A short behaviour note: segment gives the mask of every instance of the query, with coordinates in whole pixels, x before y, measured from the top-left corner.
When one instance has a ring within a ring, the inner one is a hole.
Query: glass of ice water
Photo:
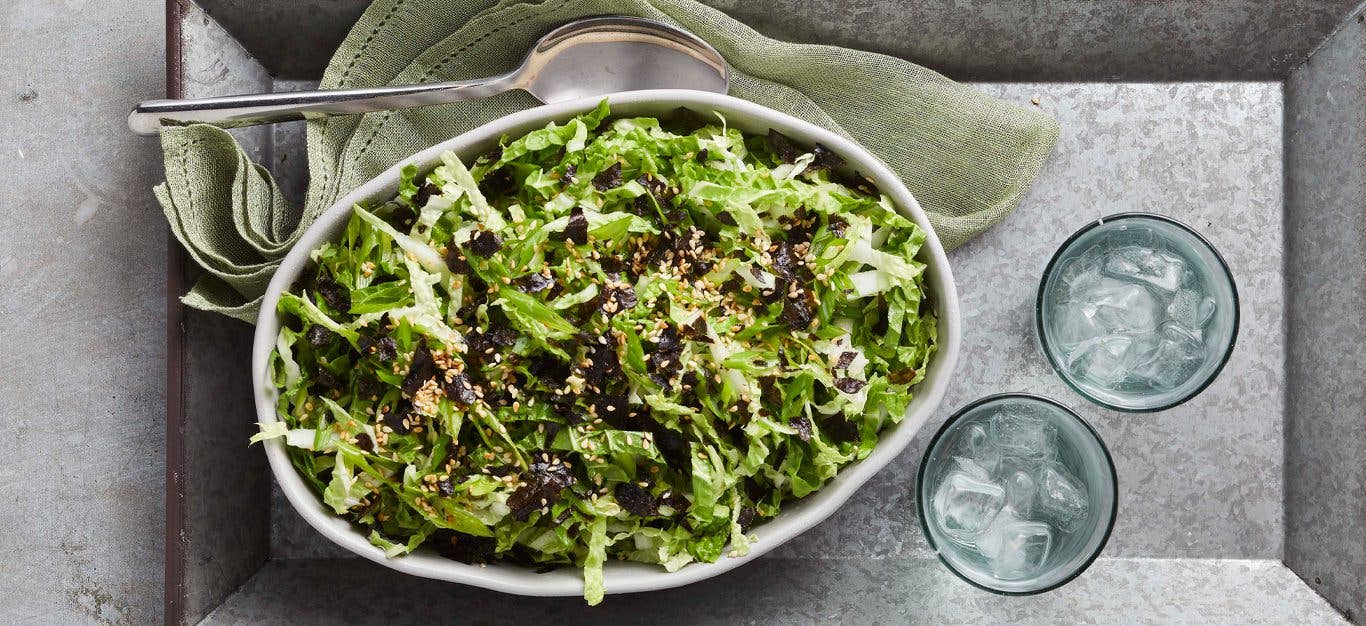
[[[1065,382],[1090,401],[1120,411],[1157,411],[1173,407],[1197,395],[1217,377],[1233,350],[1238,330],[1239,314],[1236,286],[1226,262],[1206,239],[1188,227],[1170,218],[1147,213],[1126,213],[1099,219],[1072,235],[1055,254],[1044,273],[1037,298],[1036,331],[1042,351]]]
[[[1024,595],[1049,591],[1073,580],[1096,559],[1110,536],[1116,514],[1118,483],[1112,459],[1097,432],[1076,413],[1052,400],[1027,394],[1001,394],[981,399],[959,410],[936,432],[917,474],[919,515],[926,538],[943,563],[968,583],[1001,594]]]

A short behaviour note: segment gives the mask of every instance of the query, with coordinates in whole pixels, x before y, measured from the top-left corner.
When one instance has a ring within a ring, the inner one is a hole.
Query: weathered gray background
[[[1366,10],[1366,4],[1287,81],[1287,220],[1288,330],[1286,444],[1286,563],[1361,622],[1366,621],[1366,386],[1362,385],[1366,372]]]
[[[0,273],[0,547],[0,623],[145,623],[160,620],[162,599],[165,377],[164,285],[166,245],[164,218],[148,190],[159,175],[159,151],[155,143],[128,135],[123,119],[132,100],[163,92],[163,5],[152,1],[0,1]]]
[[[1358,0],[810,0],[702,0],[740,18],[767,35],[788,40],[851,46],[913,59],[959,80],[1278,80],[1308,57],[1311,42],[1321,41]],[[198,0],[200,5],[232,31],[274,75],[290,78],[317,78],[334,48],[370,0],[300,0],[278,3],[263,12],[259,0]],[[303,28],[307,38],[294,37]]]
[[[187,526],[201,533],[185,543],[188,602],[210,609],[239,582],[248,583],[213,614],[214,622],[422,620],[426,609],[505,620],[542,616],[629,623],[672,612],[677,620],[900,622],[933,616],[941,620],[1279,622],[1340,620],[1313,588],[1360,615],[1366,607],[1366,434],[1360,376],[1365,366],[1366,33],[1349,11],[1356,0],[1124,0],[759,2],[713,1],[769,33],[791,39],[858,45],[912,58],[965,79],[1092,82],[982,84],[991,93],[1024,104],[1035,98],[1064,126],[1057,153],[1019,213],[952,256],[964,307],[963,383],[952,390],[932,428],[955,407],[988,392],[1023,389],[1049,394],[1085,411],[1114,451],[1122,484],[1120,519],[1104,558],[1071,586],[1037,598],[1006,599],[967,588],[930,559],[914,518],[913,471],[929,432],[855,497],[843,512],[754,566],[684,590],[617,598],[591,614],[574,600],[530,601],[389,575],[367,562],[316,559],[338,554],[278,505],[267,544],[260,452],[212,444],[245,437],[248,418],[192,421],[185,474],[200,491],[186,503]],[[32,0],[0,6],[0,333],[6,365],[0,388],[0,623],[147,623],[161,620],[165,451],[165,228],[149,189],[161,176],[156,144],[123,132],[128,104],[163,92],[161,1]],[[1244,299],[1240,346],[1221,379],[1194,402],[1153,416],[1127,416],[1091,408],[1054,378],[1032,351],[1032,292],[1047,257],[1069,232],[1089,219],[1125,209],[1171,214],[1204,231],[1230,260]],[[203,0],[270,68],[290,77],[311,76],[366,0],[314,0],[267,5],[249,0]],[[186,409],[190,417],[246,415],[241,324],[192,314],[185,319]],[[272,81],[232,39],[198,14],[197,56],[186,62],[187,82],[205,94],[297,85]],[[262,159],[278,163],[298,134],[287,128],[254,136]],[[342,606],[318,590],[339,584],[372,601]],[[1269,83],[1103,84],[1105,80],[1203,81],[1234,78]],[[1345,16],[1347,25],[1311,54]],[[269,550],[282,559],[255,569]]]

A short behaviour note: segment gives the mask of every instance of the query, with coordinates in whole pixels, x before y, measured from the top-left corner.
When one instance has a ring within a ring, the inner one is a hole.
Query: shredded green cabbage
[[[927,236],[823,146],[803,147],[780,135],[753,136],[685,111],[663,121],[651,118],[609,120],[606,102],[586,115],[515,138],[467,166],[451,153],[427,176],[409,167],[394,201],[356,209],[341,239],[312,252],[314,265],[278,305],[284,323],[271,364],[280,421],[263,424],[252,442],[283,437],[295,466],[327,506],[359,527],[391,558],[425,546],[469,564],[505,560],[536,566],[583,567],[586,599],[594,605],[604,597],[602,566],[609,557],[660,564],[667,571],[748,551],[754,525],[778,514],[784,503],[819,490],[843,466],[870,453],[882,428],[900,419],[935,350],[936,322],[923,285],[924,265],[914,258]]]

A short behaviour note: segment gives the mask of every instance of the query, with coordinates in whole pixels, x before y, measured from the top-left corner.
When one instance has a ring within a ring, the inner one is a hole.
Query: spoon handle
[[[128,126],[135,133],[141,135],[155,135],[163,121],[174,123],[211,123],[230,128],[308,119],[337,115],[347,115],[441,104],[490,96],[517,87],[516,74],[510,73],[480,80],[444,82],[417,85],[236,95],[221,97],[184,100],[153,100],[142,102],[129,115]]]

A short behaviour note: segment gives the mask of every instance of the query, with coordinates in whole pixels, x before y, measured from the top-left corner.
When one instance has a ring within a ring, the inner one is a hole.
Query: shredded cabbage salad
[[[821,145],[805,147],[776,132],[756,137],[682,109],[669,118],[610,119],[606,101],[587,114],[508,140],[467,167],[452,153],[428,175],[407,167],[396,199],[355,209],[340,240],[313,251],[309,270],[278,303],[283,322],[269,371],[280,392],[276,422],[262,424],[253,441],[283,437],[293,463],[329,509],[353,523],[392,558],[425,546],[463,563],[510,561],[540,568],[582,567],[588,603],[602,601],[604,561],[611,558],[658,564],[667,570],[748,553],[752,526],[776,515],[785,502],[812,494],[847,464],[870,453],[883,427],[900,419],[935,350],[936,322],[922,282],[925,266],[914,258],[927,235],[859,176],[841,173],[842,159]]]

